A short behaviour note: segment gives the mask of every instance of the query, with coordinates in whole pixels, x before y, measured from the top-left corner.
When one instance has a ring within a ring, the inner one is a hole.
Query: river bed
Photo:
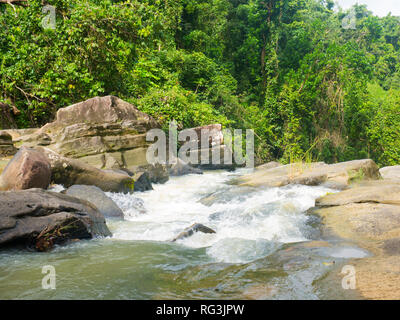
[[[239,187],[230,182],[247,171],[242,169],[234,172],[210,171],[203,174],[172,177],[167,183],[153,186],[154,190],[132,195],[107,193],[124,211],[125,221],[108,220],[107,224],[114,235],[110,238],[81,241],[58,247],[47,253],[30,252],[23,250],[9,250],[0,252],[0,299],[321,299],[348,298],[350,293],[340,288],[340,277],[329,275],[348,259],[366,257],[368,253],[338,239],[321,241],[317,219],[305,211],[314,206],[316,198],[334,190],[323,187],[293,185],[277,188],[257,188]],[[191,237],[173,243],[169,240],[194,223],[201,223],[215,230],[215,234],[196,233]],[[42,290],[42,268],[46,265],[53,265],[56,271],[56,290]],[[55,190],[60,191],[59,185]]]

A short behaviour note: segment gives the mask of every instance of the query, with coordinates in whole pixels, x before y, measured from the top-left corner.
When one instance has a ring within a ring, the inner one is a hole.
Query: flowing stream
[[[244,174],[247,170],[239,170],[235,172],[217,171],[206,172],[202,175],[190,175],[172,178],[165,184],[153,186],[155,190],[131,195],[107,193],[124,211],[125,221],[108,220],[107,224],[113,234],[112,238],[81,241],[58,247],[47,253],[30,252],[22,250],[9,250],[0,252],[0,299],[317,299],[346,297],[337,283],[326,276],[335,266],[349,258],[363,258],[367,253],[351,245],[332,239],[328,246],[311,246],[312,240],[319,240],[318,223],[315,217],[305,214],[313,206],[317,197],[334,191],[326,188],[295,185],[278,188],[258,188],[240,187],[230,183],[233,178]],[[193,223],[201,223],[215,230],[215,234],[196,233],[191,237],[173,242],[169,241]],[[57,280],[55,290],[42,290],[42,268],[45,264],[55,266]]]

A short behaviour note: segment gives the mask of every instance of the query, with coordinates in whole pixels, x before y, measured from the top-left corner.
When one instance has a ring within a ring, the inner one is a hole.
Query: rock
[[[31,245],[36,249],[40,251],[44,251],[50,248],[55,244],[62,243],[70,239],[87,239],[99,236],[110,236],[111,234],[101,213],[93,206],[89,203],[85,201],[65,195],[38,189],[32,189],[28,190],[7,192],[0,192],[0,247],[17,245],[20,244]]]
[[[234,170],[237,166],[233,161],[233,154],[231,150],[228,146],[224,145],[219,145],[207,149],[203,149],[193,150],[187,153],[187,157],[193,157],[194,161],[186,161],[190,166],[204,170],[215,170],[219,169],[230,170]],[[225,161],[225,152],[227,155],[227,161]]]
[[[334,194],[328,194],[316,200],[317,209],[311,210],[323,218],[324,225],[336,234],[349,239],[358,240],[363,239],[374,240],[391,239],[396,232],[393,231],[398,229],[400,237],[400,183],[390,182],[383,180],[362,183],[351,188]],[[367,245],[371,246],[372,242]]]
[[[400,183],[392,183],[382,180],[373,181],[356,186],[338,193],[329,194],[325,196],[321,197],[316,200],[316,206],[322,207],[331,206],[342,206],[354,203],[376,203],[387,204],[400,205]]]
[[[332,234],[355,242],[362,247],[373,252],[377,253],[380,245],[380,241],[400,237],[400,206],[385,204],[367,202],[369,203],[351,203],[343,205],[314,209],[313,212],[319,215],[322,219],[326,234]]]
[[[180,156],[182,161],[193,167],[208,170],[222,169],[231,170],[238,166],[235,165],[232,150],[226,145],[224,145],[224,137],[221,124],[211,124],[209,125],[186,129],[195,132],[197,136],[197,140],[191,140],[192,145],[190,150],[186,154],[187,158]],[[227,156],[227,161],[225,161],[225,152]],[[192,158],[196,159],[193,161],[190,159]]]
[[[28,148],[22,147],[14,157],[8,164],[0,176],[0,190],[22,190],[32,188],[40,188],[47,189],[51,181],[51,168],[48,160],[41,152]]]
[[[175,164],[172,164],[168,170],[170,176],[180,176],[188,174],[203,174],[202,170],[198,168],[195,168],[186,163],[182,160],[178,158],[177,159]]]
[[[256,170],[265,170],[278,167],[283,165],[278,162],[272,161],[258,166],[254,169]]]
[[[375,180],[380,178],[379,169],[373,160],[366,159],[364,160],[357,160],[328,165],[322,162],[312,163],[296,163],[268,169],[262,169],[256,170],[252,173],[241,177],[235,180],[236,183],[243,186],[248,186],[257,187],[261,186],[270,187],[280,187],[289,184],[299,184],[315,186],[316,185],[322,185],[333,188],[339,189],[343,189],[356,182],[366,180]]]
[[[166,166],[161,164],[157,164],[153,165],[149,164],[148,165],[138,166],[132,166],[127,169],[121,169],[131,173],[131,175],[134,175],[134,173],[143,172],[147,172],[149,176],[149,179],[151,183],[158,183],[162,184],[168,181],[169,179],[169,173]]]
[[[77,159],[71,159],[64,157],[49,149],[44,147],[39,147],[38,150],[44,154],[50,162],[52,174],[52,181],[57,184],[60,184],[67,188],[73,185],[93,185],[98,187],[105,192],[115,192],[132,193],[134,190],[134,179],[125,174],[123,174],[101,170],[91,166]]]
[[[39,141],[36,145],[43,145],[65,157],[77,158],[99,169],[106,169],[126,167],[137,165],[147,165],[146,154],[149,144],[146,140],[146,132],[151,129],[159,127],[158,123],[150,116],[140,111],[132,105],[114,96],[106,96],[104,97],[96,97],[58,110],[55,121],[46,125],[30,136],[25,138],[25,143]]]
[[[0,158],[0,175],[4,170],[5,168],[8,164],[11,159],[5,158]]]
[[[201,232],[209,234],[216,233],[215,231],[210,228],[198,223],[196,223],[191,226],[185,229],[185,230],[172,240],[172,242],[186,238],[191,236],[195,233],[197,232]]]
[[[196,134],[198,138],[196,142],[197,142],[197,149],[201,149],[204,147],[209,147],[211,148],[217,146],[223,145],[224,141],[224,137],[222,131],[222,125],[220,124],[210,124],[210,125],[195,127],[196,128],[191,128],[188,130],[193,130]],[[203,142],[201,138],[206,138],[207,140]],[[202,132],[204,132],[204,134],[202,137]]]
[[[26,129],[7,129],[3,131],[5,131],[12,136],[12,139],[14,142],[19,141],[20,138],[24,137],[29,136],[39,130],[39,128],[28,128]]]
[[[39,146],[47,146],[51,144],[51,138],[48,134],[35,131],[34,133],[22,136],[14,140],[17,145],[21,145],[34,148],[34,147]]]
[[[106,217],[113,218],[124,218],[124,213],[113,200],[108,197],[101,189],[95,186],[78,185],[74,185],[66,190],[65,194],[77,198],[88,201],[94,205],[99,211],[102,214]]]
[[[16,154],[17,150],[14,146],[11,135],[5,131],[0,131],[0,157],[5,157],[9,156],[14,155]]]
[[[134,180],[134,190],[137,192],[152,190],[154,190],[153,189],[148,172],[136,172],[132,177]]]
[[[400,181],[400,165],[396,165],[398,166],[390,166],[381,168],[379,171],[383,179],[388,180],[395,180]]]
[[[400,257],[398,248],[400,244],[400,183],[393,180],[379,180],[359,183],[346,190],[319,198],[316,202],[317,208],[312,209],[313,213],[319,215],[323,224],[321,229],[324,237],[334,236],[344,238],[373,253],[371,257],[346,262],[357,270],[357,289],[365,299],[399,299],[399,293],[393,290],[393,283],[400,283]]]

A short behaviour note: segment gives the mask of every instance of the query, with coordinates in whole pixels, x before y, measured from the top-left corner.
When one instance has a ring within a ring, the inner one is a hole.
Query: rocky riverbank
[[[55,120],[38,129],[4,130],[0,132],[0,201],[4,204],[0,212],[0,246],[8,246],[24,244],[42,251],[50,248],[55,244],[70,240],[111,235],[106,226],[102,232],[95,232],[93,227],[101,217],[114,218],[123,218],[123,211],[103,192],[129,193],[153,190],[152,183],[164,183],[169,180],[169,175],[202,174],[202,170],[191,166],[180,159],[170,164],[149,164],[146,155],[150,142],[145,141],[148,130],[160,128],[159,124],[150,116],[140,111],[132,105],[114,96],[106,96],[93,98],[58,110]],[[221,125],[214,124],[203,128],[214,130],[216,138],[206,142],[209,147],[224,149]],[[58,184],[68,188],[64,197],[46,191],[53,184]],[[200,133],[203,127],[194,128],[194,132],[199,133],[194,152],[198,155],[203,144]],[[27,201],[25,210],[18,201],[19,197]],[[67,201],[81,204],[78,209]],[[45,234],[47,241],[42,240]],[[214,169],[211,164],[208,169]],[[75,231],[72,226],[77,226]]]
[[[83,239],[106,237],[112,235],[105,221],[119,221],[124,219],[124,212],[106,193],[130,194],[153,189],[153,184],[167,183],[169,177],[189,174],[203,174],[202,169],[232,168],[232,165],[193,166],[179,159],[173,164],[149,164],[145,155],[150,145],[145,138],[148,130],[160,128],[154,119],[138,110],[132,105],[115,97],[108,96],[94,98],[59,110],[55,121],[37,129],[19,130],[4,130],[0,132],[0,247],[5,248],[24,246],[34,250],[47,251],[55,245]],[[369,252],[370,256],[349,260],[348,264],[353,265],[357,273],[357,292],[361,297],[369,299],[400,299],[400,265],[400,166],[379,168],[371,159],[363,159],[334,164],[316,163],[296,163],[285,165],[275,162],[268,163],[258,167],[251,173],[233,179],[228,183],[240,186],[229,197],[230,201],[240,200],[243,192],[294,185],[315,186],[336,190],[317,199],[313,208],[307,213],[321,220],[321,241],[291,246],[295,253],[296,248],[318,248],[328,246],[331,239],[342,239]],[[223,156],[224,144],[221,125],[215,124],[208,127],[216,130],[216,139],[205,142],[210,148],[216,150]],[[177,236],[169,238],[174,240],[190,236],[199,231],[212,234],[216,232],[203,224],[195,224]],[[199,200],[202,205],[210,207],[220,200],[223,190],[206,196]],[[62,185],[66,189],[61,193],[51,192],[52,184]],[[213,212],[208,221],[222,219],[222,212]],[[198,135],[197,148],[193,151],[197,158],[203,146]],[[332,267],[332,274],[340,274],[339,268]],[[194,128],[197,133],[202,128]]]
[[[400,293],[400,166],[386,167],[379,170],[372,160],[367,159],[347,162],[330,165],[323,163],[281,165],[273,163],[256,168],[255,172],[237,179],[234,183],[249,187],[275,187],[290,184],[319,185],[335,189],[340,192],[328,194],[317,199],[314,207],[308,212],[321,218],[321,234],[323,240],[342,239],[369,251],[372,256],[360,259],[353,259],[347,263],[353,265],[356,271],[357,289],[361,296],[367,299],[400,299]],[[340,274],[341,269],[334,269],[334,273]]]

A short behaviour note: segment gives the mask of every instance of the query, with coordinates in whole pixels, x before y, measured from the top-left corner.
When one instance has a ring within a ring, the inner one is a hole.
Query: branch
[[[18,5],[21,6],[26,7],[28,6],[27,2],[29,1],[27,0],[0,0],[0,3],[8,4],[12,6],[14,10],[15,10],[15,9],[14,5]]]

